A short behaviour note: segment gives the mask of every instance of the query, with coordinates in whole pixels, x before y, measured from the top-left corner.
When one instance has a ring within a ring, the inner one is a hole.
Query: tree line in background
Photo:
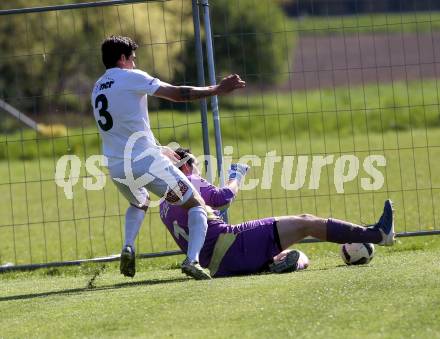
[[[138,67],[168,82],[195,84],[197,79],[195,58],[191,2],[182,0],[144,3],[128,5],[2,16],[0,23],[0,98],[29,114],[40,115],[59,112],[90,113],[89,94],[94,81],[105,70],[101,63],[100,44],[104,38],[114,33],[134,37],[140,46],[137,52]],[[290,44],[278,36],[284,29],[285,15],[278,4],[271,1],[243,0],[236,2],[225,0],[211,1],[211,15],[215,47],[216,69],[218,75],[233,72],[249,74],[248,82],[276,82],[277,76],[287,62],[285,51]],[[7,8],[16,8],[42,6],[38,0],[12,0],[7,3]],[[82,1],[58,0],[58,4]],[[6,8],[2,2],[0,9]]]

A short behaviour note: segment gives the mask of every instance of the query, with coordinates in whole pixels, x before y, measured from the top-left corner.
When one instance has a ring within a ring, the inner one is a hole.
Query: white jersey
[[[111,68],[106,71],[98,80],[95,84],[91,97],[91,103],[93,108],[94,114],[103,143],[103,154],[109,158],[123,159],[125,146],[130,137],[137,132],[142,132],[146,136],[138,139],[133,148],[132,153],[127,155],[128,158],[134,158],[148,148],[156,145],[155,139],[151,131],[148,113],[148,108],[147,95],[153,95],[161,84],[160,80],[152,77],[147,73],[140,70],[132,69]]]

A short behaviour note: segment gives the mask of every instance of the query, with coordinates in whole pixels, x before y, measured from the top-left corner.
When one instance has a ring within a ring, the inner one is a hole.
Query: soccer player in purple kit
[[[216,277],[250,274],[268,271],[275,273],[284,273],[308,268],[308,259],[305,254],[297,250],[287,250],[290,246],[309,236],[325,241],[336,243],[372,243],[391,247],[394,243],[394,220],[392,203],[389,199],[385,201],[383,212],[378,222],[370,227],[364,227],[345,221],[329,218],[322,218],[308,214],[293,216],[272,217],[249,221],[234,225],[226,224],[220,217],[219,210],[228,206],[237,195],[239,186],[247,172],[249,167],[242,164],[232,164],[228,174],[229,178],[225,187],[218,188],[206,181],[200,176],[197,166],[197,160],[188,149],[178,148],[176,152],[181,159],[179,163],[180,169],[188,178],[201,195],[204,200],[208,210],[208,227],[204,245],[200,253],[200,265],[205,268],[209,268],[211,276]],[[188,240],[187,211],[179,206],[172,205],[165,200],[160,204],[160,217],[182,251],[187,252]]]

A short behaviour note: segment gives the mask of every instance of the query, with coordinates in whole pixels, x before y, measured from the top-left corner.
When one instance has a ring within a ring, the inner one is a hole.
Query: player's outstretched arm
[[[236,73],[223,78],[219,84],[214,86],[201,87],[185,86],[176,86],[164,83],[158,88],[154,94],[154,96],[160,97],[175,102],[183,102],[195,100],[216,95],[225,95],[237,89],[244,88],[246,83]]]
[[[232,164],[228,172],[228,179],[224,187],[219,188],[206,181],[200,177],[191,179],[194,180],[201,180],[198,182],[193,180],[193,184],[200,189],[200,192],[206,204],[207,205],[215,209],[220,210],[227,208],[232,202],[235,198],[238,192],[240,184],[249,169],[249,166],[244,164]]]
[[[228,171],[228,180],[226,184],[226,185],[234,194],[234,196],[236,196],[238,192],[241,183],[248,171],[250,167],[246,164],[234,163],[235,164],[231,164],[231,166],[229,170]]]

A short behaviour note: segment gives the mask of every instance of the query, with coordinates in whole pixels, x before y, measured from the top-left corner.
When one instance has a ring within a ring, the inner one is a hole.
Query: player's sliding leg
[[[391,200],[385,200],[383,212],[378,222],[371,227],[364,227],[351,224],[343,221],[332,219],[328,219],[327,224],[327,241],[339,243],[372,243],[384,246],[390,246],[394,245],[394,239],[395,235],[394,228],[394,214],[392,202]]]
[[[208,226],[207,221],[207,214],[203,199],[196,192],[180,206],[187,209],[188,209],[188,227],[189,231],[188,238],[189,236],[187,256],[181,266],[182,272],[189,276],[190,276],[197,280],[202,280],[211,279],[210,274],[199,265],[199,255],[204,243]]]
[[[125,220],[125,242],[121,253],[120,264],[120,272],[125,276],[134,277],[136,272],[135,265],[135,247],[134,243],[136,238],[145,216],[148,206],[138,207],[130,205],[126,211]]]
[[[282,217],[278,218],[277,225],[281,245],[284,250],[293,244],[298,242],[308,236],[312,236],[321,240],[337,243],[373,243],[381,245],[390,246],[394,244],[394,224],[392,202],[387,200],[384,206],[384,210],[378,222],[372,227],[365,227],[353,224],[345,221],[334,219],[325,219],[309,215]]]

